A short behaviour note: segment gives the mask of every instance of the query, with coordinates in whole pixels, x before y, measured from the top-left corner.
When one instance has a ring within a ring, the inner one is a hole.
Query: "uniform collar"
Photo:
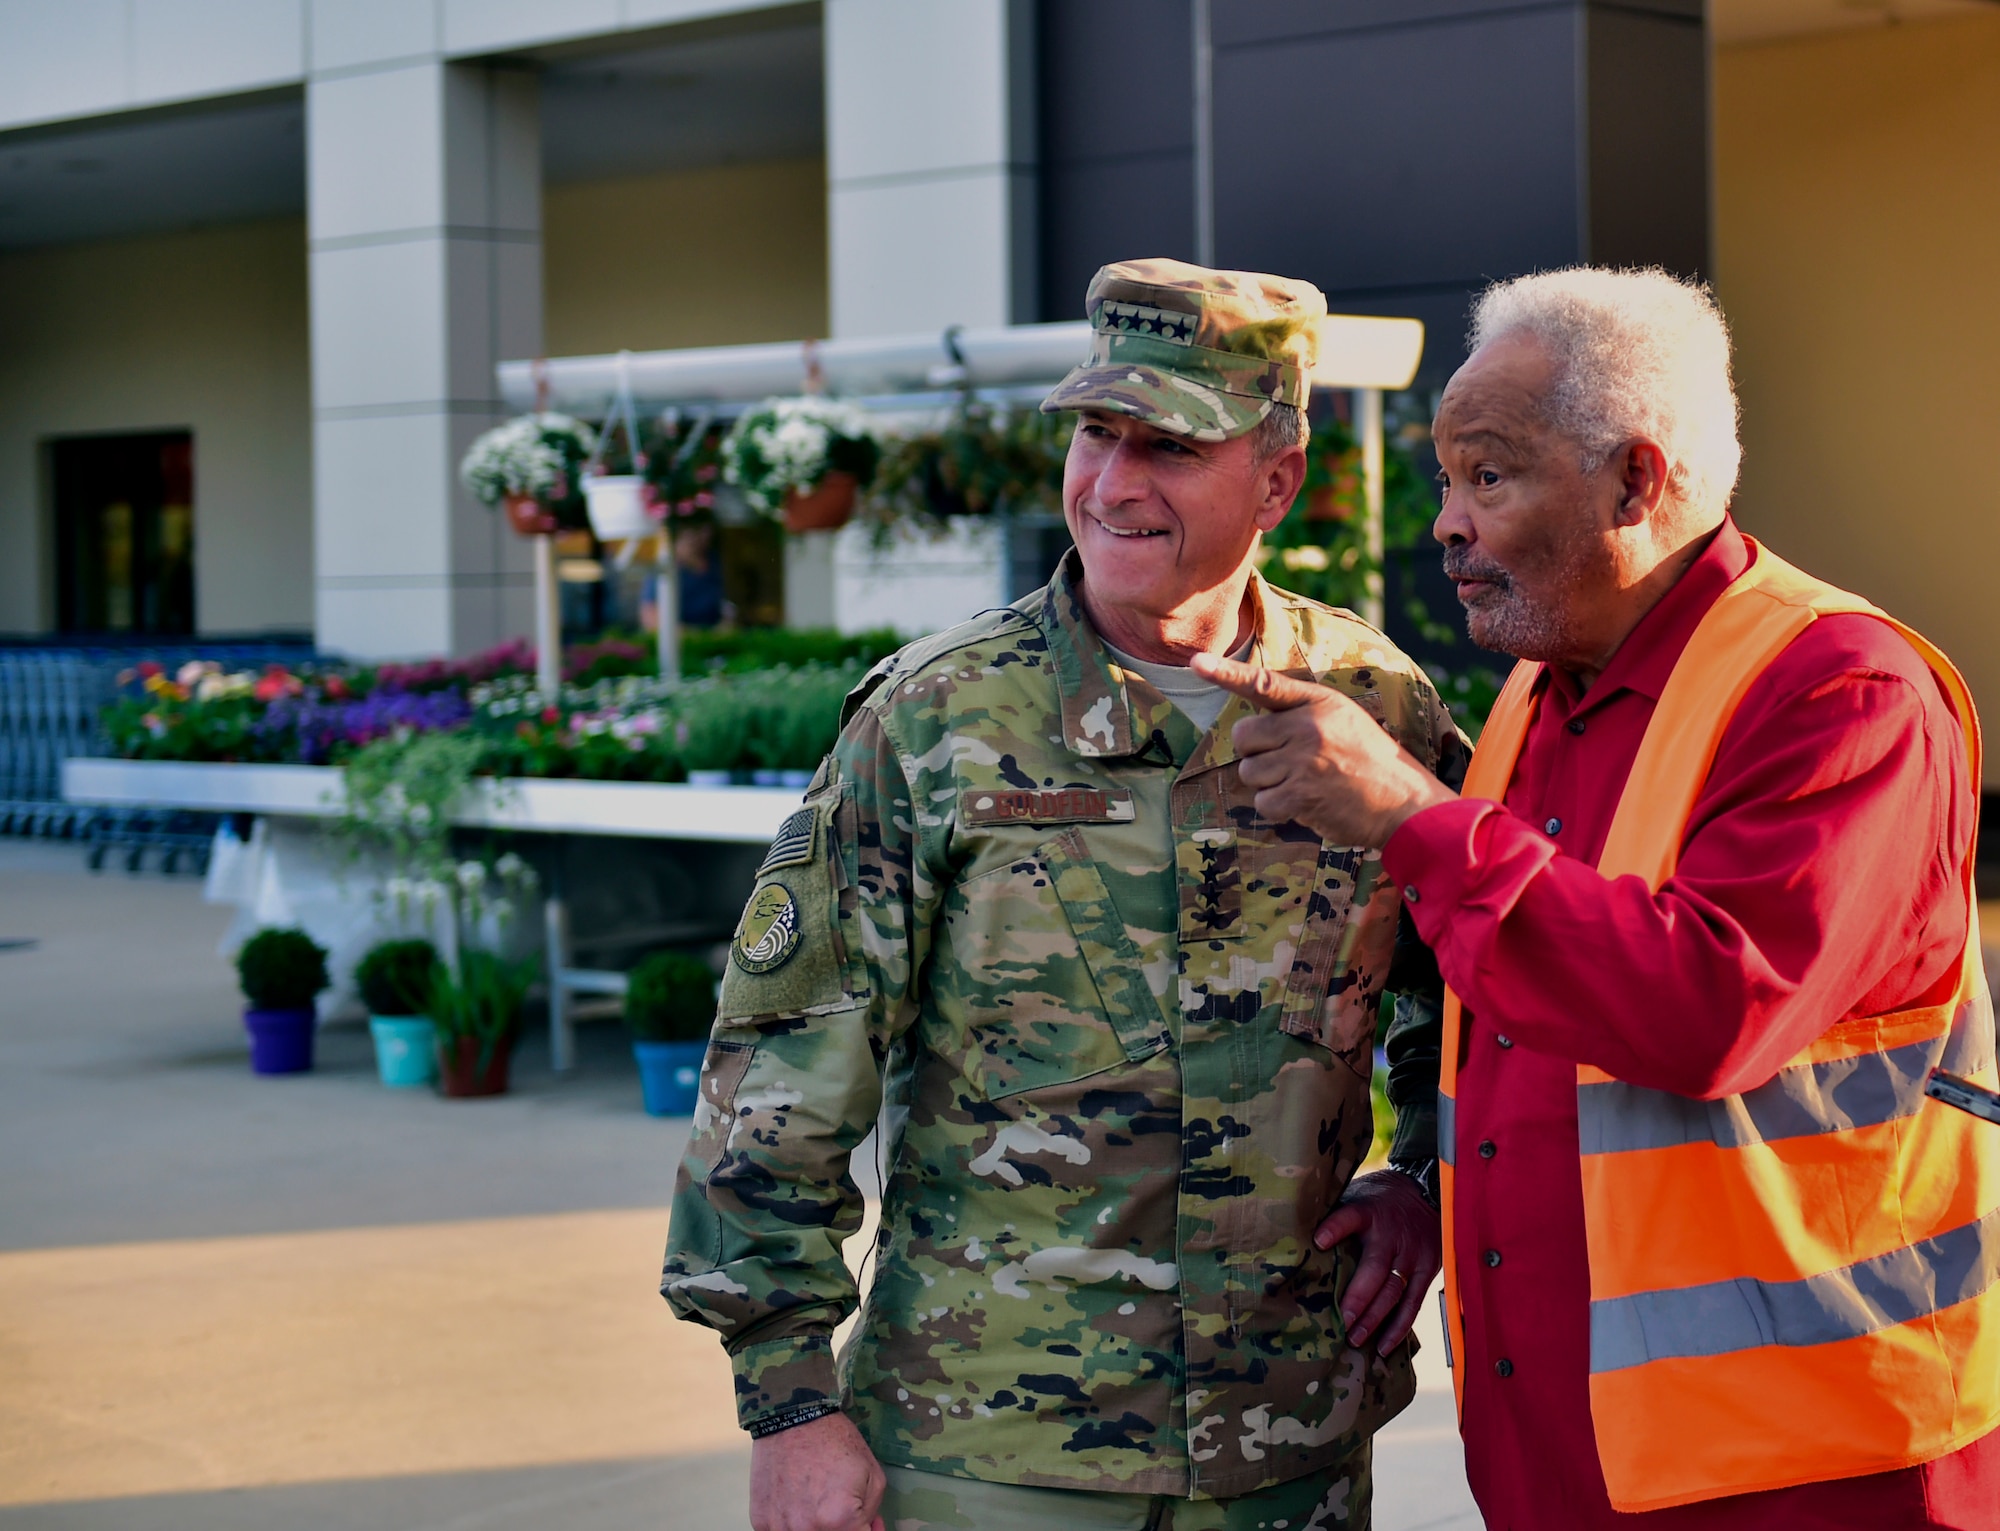
[[[1072,549],[1039,599],[1039,609],[1027,611],[1044,633],[1059,685],[1064,746],[1074,757],[1120,759],[1138,755],[1151,744],[1153,729],[1136,726],[1134,703],[1124,671],[1114,663],[1084,611],[1079,592],[1082,576],[1080,556]],[[1290,607],[1254,569],[1250,589],[1257,623],[1249,662],[1313,679]],[[1206,769],[1235,759],[1229,729],[1252,710],[1249,703],[1233,697],[1214,727],[1197,745],[1184,770]],[[1157,696],[1140,682],[1146,697]]]
[[[1728,516],[1698,557],[1625,639],[1588,693],[1583,692],[1574,674],[1548,666],[1549,685],[1560,689],[1573,707],[1594,706],[1622,691],[1632,691],[1658,701],[1673,670],[1697,626],[1717,599],[1751,564],[1749,544]]]

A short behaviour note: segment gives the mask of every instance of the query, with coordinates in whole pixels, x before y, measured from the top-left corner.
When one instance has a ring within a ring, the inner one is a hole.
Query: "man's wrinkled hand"
[[[884,1531],[879,1511],[886,1484],[886,1477],[853,1423],[843,1414],[832,1414],[752,1442],[750,1517],[754,1531]]]
[[[1198,653],[1191,663],[1196,672],[1259,706],[1260,714],[1236,723],[1233,734],[1242,782],[1255,790],[1257,813],[1274,822],[1299,822],[1334,844],[1380,848],[1411,814],[1455,797],[1353,700],[1329,688],[1219,656]]]
[[[1373,1334],[1378,1353],[1387,1355],[1409,1334],[1442,1261],[1441,1223],[1410,1177],[1391,1169],[1358,1177],[1314,1234],[1315,1244],[1324,1251],[1351,1237],[1360,1237],[1359,1261],[1340,1303],[1351,1346],[1361,1348]]]

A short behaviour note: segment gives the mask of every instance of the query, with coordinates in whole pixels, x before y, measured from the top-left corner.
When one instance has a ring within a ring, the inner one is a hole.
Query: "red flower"
[[[137,673],[142,678],[150,678],[162,675],[164,671],[163,666],[158,662],[147,660],[141,662],[137,667]]]
[[[334,700],[346,700],[352,696],[352,691],[345,678],[337,673],[325,677],[324,690],[327,697]]]
[[[541,715],[541,721],[547,725],[555,725],[561,722],[561,714],[558,708],[551,706],[544,709]]]

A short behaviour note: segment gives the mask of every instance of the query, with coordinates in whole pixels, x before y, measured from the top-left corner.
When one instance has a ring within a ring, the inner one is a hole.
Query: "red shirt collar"
[[[1595,704],[1626,689],[1658,701],[1674,667],[1703,616],[1726,589],[1751,565],[1749,544],[1728,516],[1696,560],[1630,633],[1586,696],[1573,673],[1551,666],[1546,669],[1549,684],[1560,688],[1572,707]]]

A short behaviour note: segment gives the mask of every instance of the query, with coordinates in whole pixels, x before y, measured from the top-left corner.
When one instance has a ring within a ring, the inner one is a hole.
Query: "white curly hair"
[[[1581,266],[1515,278],[1489,287],[1475,303],[1468,343],[1471,353],[1507,335],[1524,332],[1540,342],[1555,363],[1555,380],[1543,413],[1552,426],[1581,445],[1585,471],[1596,471],[1625,442],[1642,435],[1660,444],[1669,461],[1670,489],[1685,515],[1700,522],[1719,520],[1733,494],[1741,458],[1728,326],[1709,289],[1654,268],[1619,270]]]

